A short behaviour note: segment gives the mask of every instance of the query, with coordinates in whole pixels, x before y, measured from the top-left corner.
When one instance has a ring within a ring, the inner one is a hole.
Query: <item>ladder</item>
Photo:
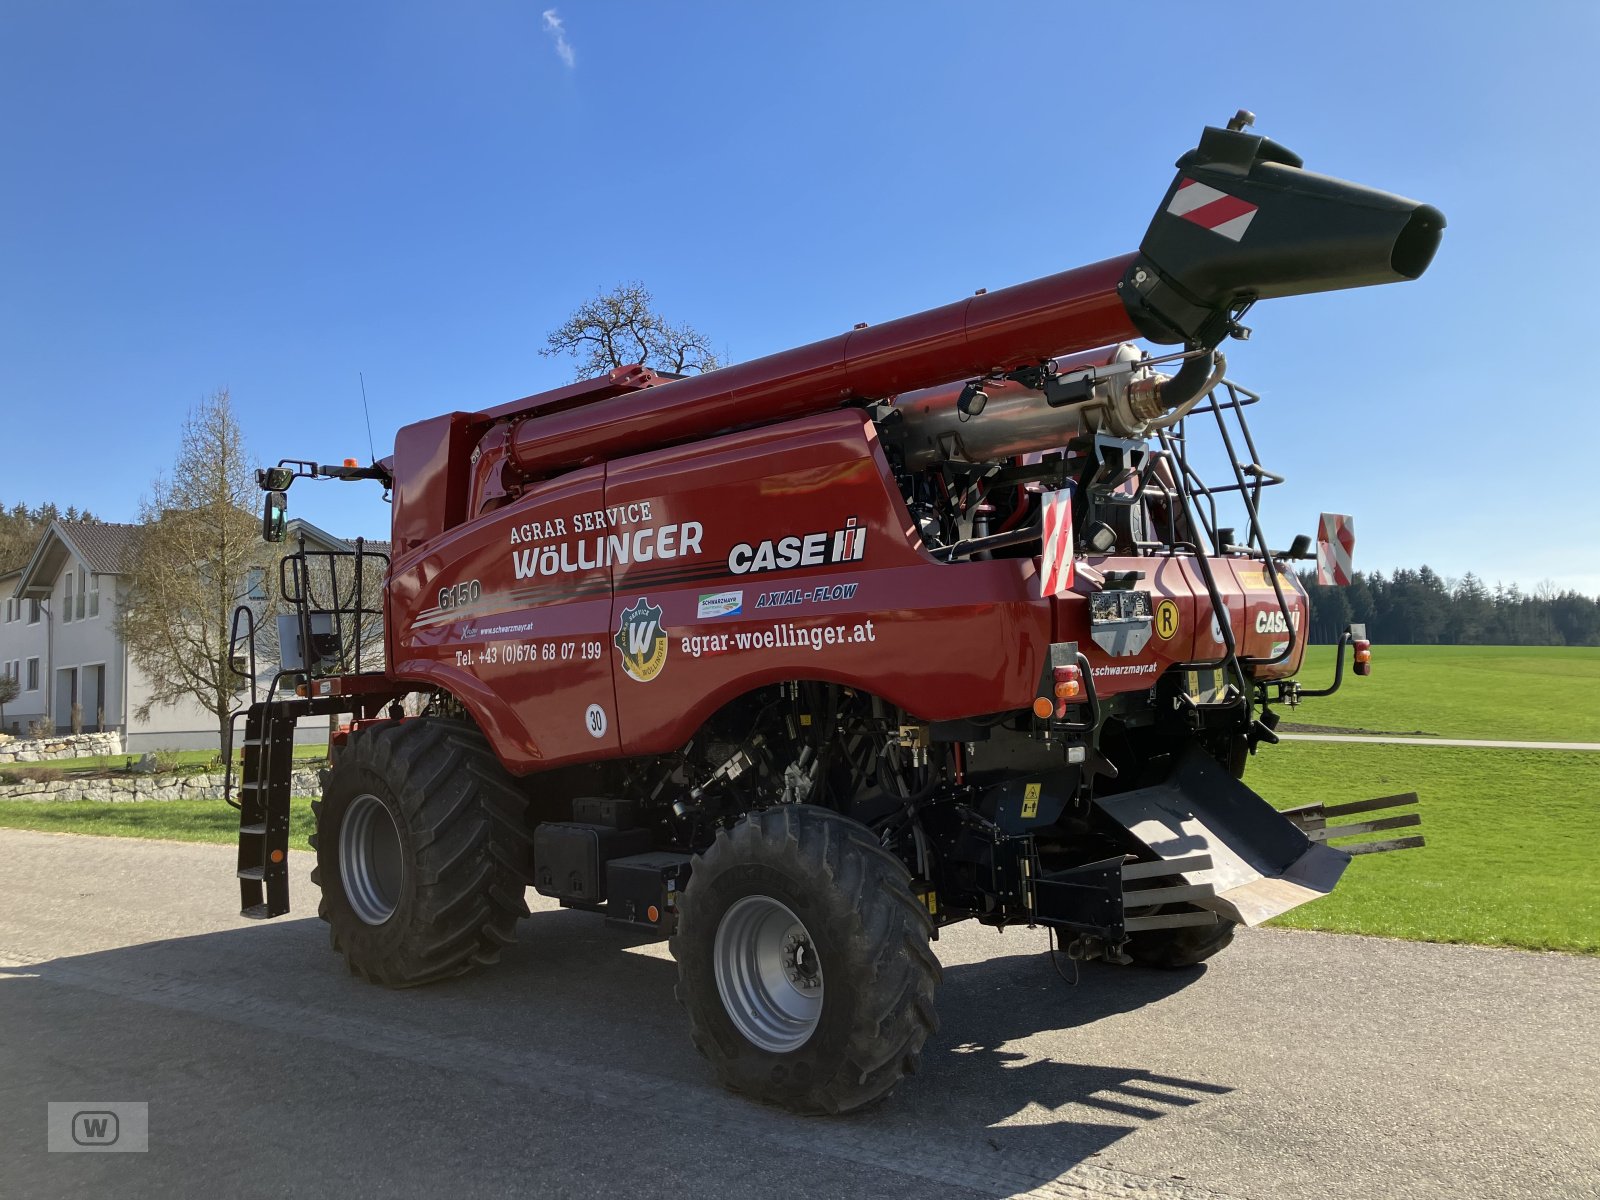
[[[290,794],[296,707],[293,701],[269,700],[253,703],[247,711],[243,747],[242,783],[239,788],[240,829],[238,843],[237,876],[240,884],[242,917],[266,920],[289,912],[288,877],[288,842],[290,823]]]

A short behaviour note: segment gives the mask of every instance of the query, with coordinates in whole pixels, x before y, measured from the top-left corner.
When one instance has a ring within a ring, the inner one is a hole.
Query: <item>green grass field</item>
[[[1302,743],[1264,748],[1247,770],[1245,782],[1279,808],[1319,800],[1338,802],[1413,791],[1420,794],[1424,848],[1356,857],[1334,894],[1291,911],[1275,923],[1289,927],[1600,954],[1600,875],[1592,849],[1600,842],[1600,753]]]
[[[1308,700],[1294,710],[1281,710],[1284,722],[1405,734],[1420,732],[1446,737],[1521,740],[1600,742],[1600,647],[1466,647],[1378,645],[1373,650],[1373,675],[1355,678],[1347,668],[1343,687],[1332,697]],[[1312,646],[1299,678],[1304,687],[1320,687],[1332,682],[1333,646]]]
[[[221,800],[114,802],[84,800],[51,802],[8,801],[0,801],[0,826],[48,832],[150,838],[190,842],[230,844],[237,842],[239,823],[238,812]],[[313,830],[308,799],[297,798],[293,804],[290,844],[294,849],[309,850],[308,837]]]

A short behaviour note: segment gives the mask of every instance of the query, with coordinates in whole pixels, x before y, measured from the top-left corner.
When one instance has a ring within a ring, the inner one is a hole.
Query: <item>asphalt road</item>
[[[1014,1195],[1169,1200],[1209,1197],[1595,1197],[1600,1178],[1600,960],[1279,931],[1247,931],[1208,968],[1167,974],[1088,966],[1074,988],[1056,976],[1039,931],[950,930],[941,941],[943,1030],[928,1045],[922,1070],[883,1107],[849,1119],[798,1119],[723,1094],[689,1045],[672,997],[673,967],[663,947],[606,929],[597,917],[540,904],[496,969],[413,992],[389,992],[354,981],[327,947],[304,855],[295,855],[298,913],[264,925],[237,919],[230,848],[0,831],[0,1193],[13,1196],[408,1195],[997,1197]],[[150,1106],[149,1154],[46,1154],[45,1107],[49,1100],[146,1100]]]

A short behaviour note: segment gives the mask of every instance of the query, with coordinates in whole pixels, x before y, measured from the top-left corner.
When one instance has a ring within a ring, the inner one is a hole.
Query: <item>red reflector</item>
[[[654,905],[648,905],[646,912],[647,918],[652,923],[659,922],[660,914],[658,907]]]
[[[1040,719],[1049,719],[1054,713],[1055,705],[1051,698],[1046,696],[1039,696],[1033,701],[1032,710],[1035,716]]]

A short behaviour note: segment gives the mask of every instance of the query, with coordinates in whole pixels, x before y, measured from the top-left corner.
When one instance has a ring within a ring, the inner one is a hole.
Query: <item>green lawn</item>
[[[230,844],[237,842],[239,823],[238,812],[222,800],[114,802],[84,800],[49,802],[12,801],[0,801],[0,827],[80,834],[152,838],[182,841]],[[313,830],[308,799],[296,799],[293,805],[290,844],[294,849],[309,850],[308,837]]]
[[[1600,872],[1593,854],[1600,841],[1600,753],[1302,743],[1264,747],[1246,772],[1246,783],[1280,808],[1318,800],[1337,802],[1415,791],[1420,794],[1425,848],[1356,857],[1334,894],[1287,913],[1277,925],[1425,940],[1600,953]]]
[[[1281,709],[1284,722],[1397,733],[1423,732],[1440,736],[1495,739],[1600,742],[1600,647],[1429,647],[1375,645],[1372,676],[1354,677],[1347,666],[1344,685],[1333,697],[1307,700],[1295,710]],[[1333,647],[1310,646],[1299,680],[1306,687],[1326,686],[1332,679]]]

